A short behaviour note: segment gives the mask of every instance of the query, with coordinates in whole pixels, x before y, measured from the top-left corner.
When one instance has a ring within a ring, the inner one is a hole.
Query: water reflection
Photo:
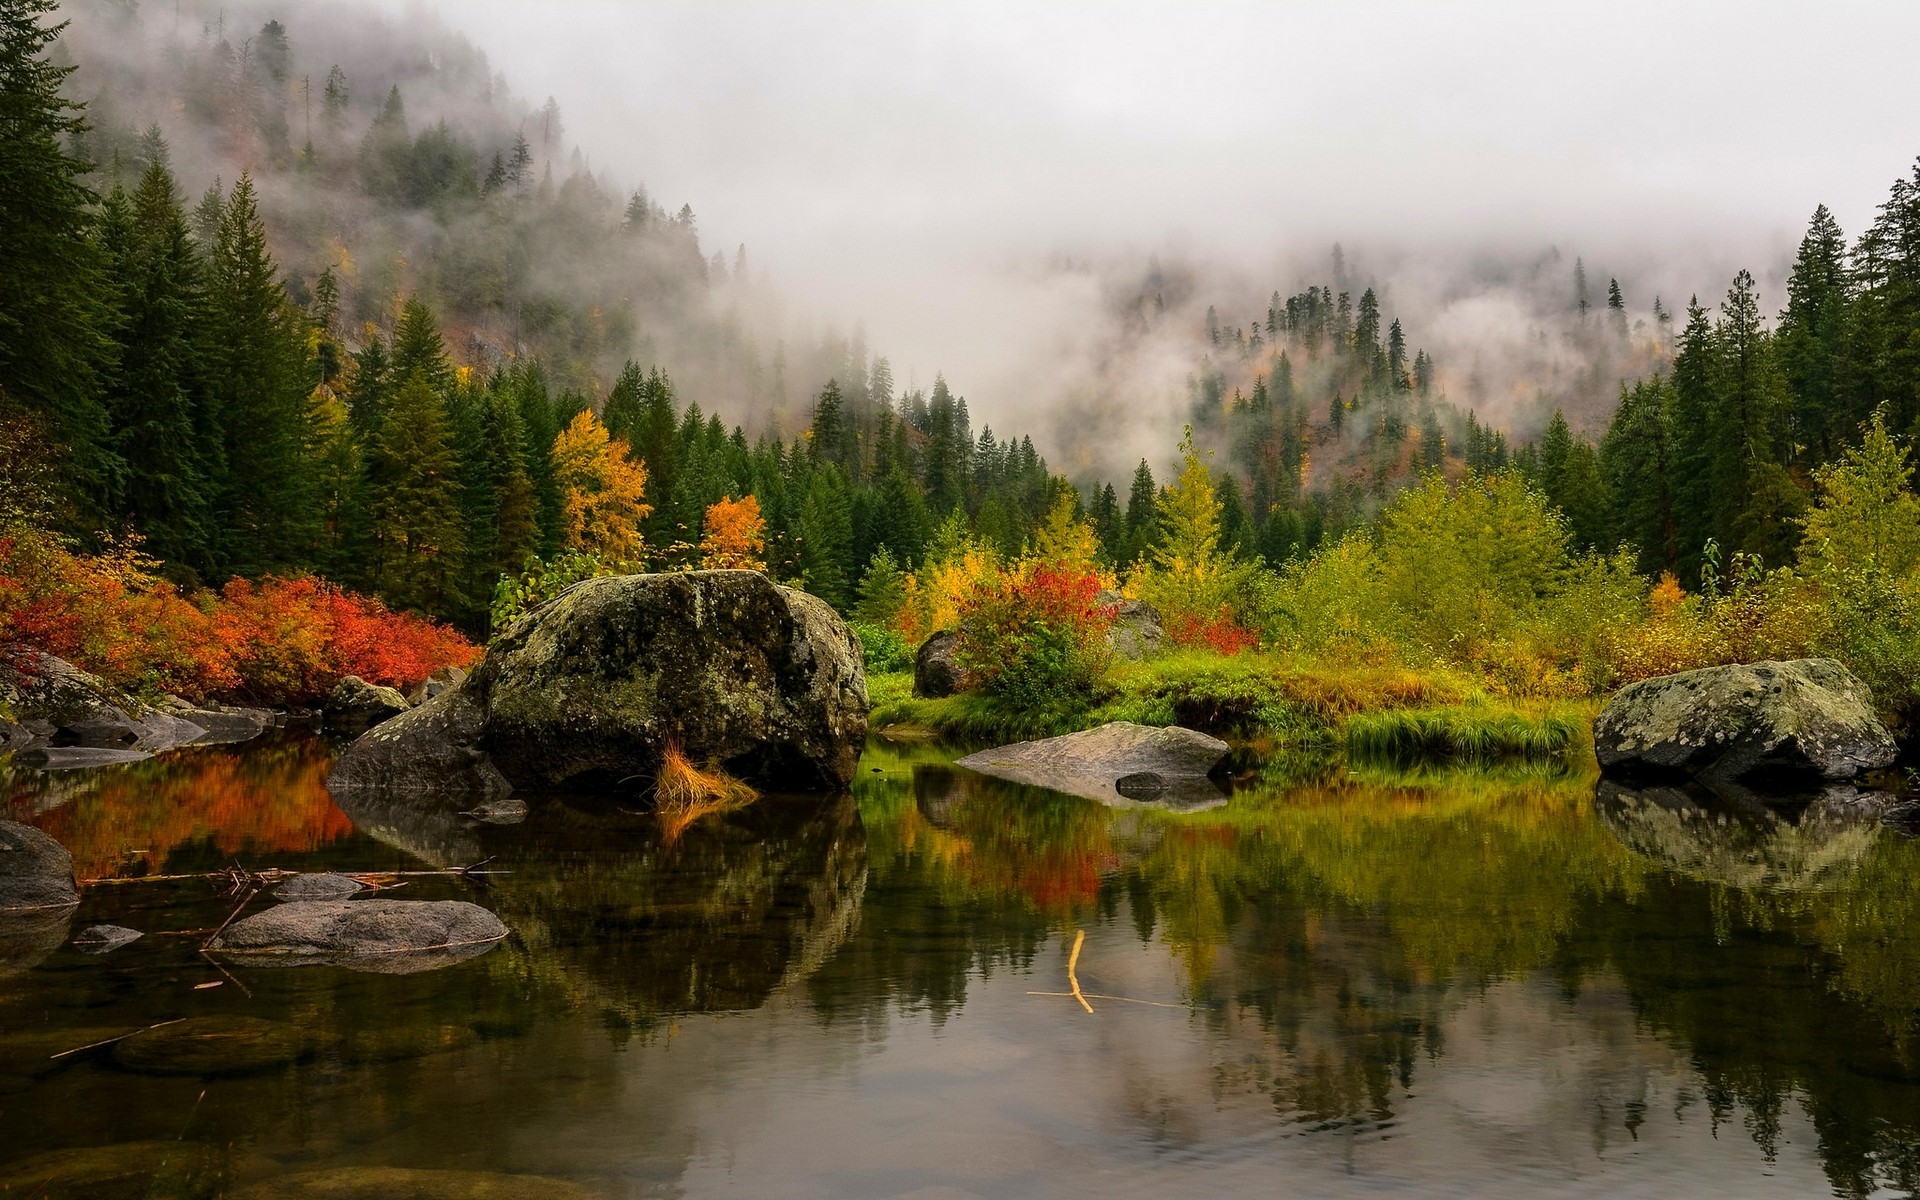
[[[8,776],[10,808],[66,839],[98,872],[206,869],[239,854],[291,865],[390,870],[486,862],[501,875],[408,877],[403,897],[475,899],[515,931],[499,952],[417,978],[216,969],[195,948],[233,905],[202,880],[91,887],[73,927],[111,920],[151,935],[102,959],[42,944],[0,982],[0,1169],[31,1151],[179,1139],[217,1149],[223,1179],[250,1186],[290,1172],[341,1166],[503,1172],[569,1179],[594,1195],[1077,1194],[1247,1194],[1283,1175],[1296,1193],[1537,1194],[1597,1187],[1640,1196],[1911,1192],[1919,1143],[1920,847],[1866,819],[1842,797],[1784,814],[1680,792],[1628,792],[1577,774],[1353,778],[1335,771],[1240,789],[1224,809],[1184,815],[1106,805],[980,778],[929,746],[871,748],[853,797],[777,797],[699,822],[670,844],[645,815],[547,797],[517,826],[486,825],[448,809],[354,797],[345,813],[324,798],[325,745],[297,741],[100,771],[84,786]],[[177,1018],[244,1020],[256,1041],[289,1030],[288,1054],[249,1073],[137,1074],[112,1053],[50,1054]],[[1075,934],[1085,935],[1074,969],[1094,1013],[1064,993]]]

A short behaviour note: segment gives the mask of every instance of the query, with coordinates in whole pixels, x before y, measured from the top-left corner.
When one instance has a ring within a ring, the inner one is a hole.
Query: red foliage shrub
[[[344,676],[352,673],[378,684],[408,687],[442,665],[470,665],[481,651],[452,629],[412,615],[392,613],[379,601],[313,578],[234,580],[220,593],[205,592],[189,597],[151,574],[151,564],[129,544],[98,555],[77,555],[45,535],[21,534],[0,538],[0,646],[26,646],[58,656],[120,687],[138,691],[176,693],[196,701],[235,696],[257,703],[308,704],[322,697]]]
[[[1206,648],[1222,655],[1235,655],[1255,649],[1259,643],[1259,634],[1239,624],[1225,605],[1213,617],[1205,618],[1193,613],[1179,613],[1168,622],[1167,635],[1176,646],[1186,649]]]
[[[1115,615],[1114,607],[1098,603],[1100,579],[1092,569],[1059,564],[1037,565],[1019,572],[976,580],[961,600],[955,659],[973,688],[998,696],[1023,709],[1042,709],[1062,698],[1087,693],[1104,665],[1106,656],[1105,634]]]

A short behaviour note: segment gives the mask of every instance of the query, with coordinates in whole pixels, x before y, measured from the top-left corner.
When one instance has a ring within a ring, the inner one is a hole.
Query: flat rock
[[[18,753],[13,761],[20,766],[43,770],[70,770],[145,761],[154,757],[151,752],[137,749],[36,745]]]
[[[350,1167],[300,1172],[269,1179],[234,1193],[235,1200],[591,1200],[597,1194],[575,1183],[550,1177],[460,1170],[426,1170],[389,1167]]]
[[[1890,733],[1875,715],[1869,690],[1839,663],[1826,658],[1706,668],[1643,680],[1619,690],[1602,711],[1594,725],[1595,755],[1604,770],[1679,772],[1712,779],[1738,780],[1755,787],[1803,788],[1809,779],[1843,780],[1893,762],[1899,752]]]
[[[209,948],[223,957],[258,965],[334,965],[381,973],[410,973],[446,966],[486,952],[509,934],[508,928],[490,911],[465,901],[370,900],[292,901],[234,923],[214,938]]]
[[[148,1074],[215,1076],[251,1074],[283,1067],[310,1057],[322,1044],[308,1028],[298,1024],[244,1016],[205,1016],[186,1019],[139,1031],[116,1044],[111,1055],[114,1063],[125,1070]]]
[[[74,877],[71,854],[53,838],[33,827],[9,821],[0,821],[0,912],[9,911],[66,908],[78,903],[79,895]]]
[[[1231,749],[1225,742],[1194,730],[1177,727],[1156,728],[1121,722],[1063,736],[1017,743],[960,758],[957,765],[998,778],[1080,796],[1118,807],[1149,803],[1186,810],[1223,804],[1227,797],[1209,776]]]
[[[193,1200],[220,1195],[224,1182],[224,1164],[217,1148],[193,1142],[173,1140],[120,1143],[114,1145],[59,1150],[36,1155],[0,1170],[0,1196],[34,1197],[43,1200],[132,1200],[159,1197]]]
[[[284,901],[337,900],[353,896],[365,889],[364,885],[348,876],[332,873],[303,873],[292,877],[278,885],[272,893],[276,899]]]
[[[95,955],[108,953],[121,948],[141,938],[143,932],[122,926],[109,924],[96,924],[82,930],[73,938],[73,945],[82,952]]]

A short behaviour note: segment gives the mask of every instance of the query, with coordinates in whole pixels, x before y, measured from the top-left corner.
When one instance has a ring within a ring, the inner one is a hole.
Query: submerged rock
[[[98,955],[112,952],[141,938],[143,932],[122,926],[109,924],[100,924],[87,927],[74,937],[73,945],[84,953]]]
[[[274,714],[264,709],[220,705],[196,706],[170,696],[157,707],[204,730],[194,744],[229,744],[247,741],[264,733],[274,725]]]
[[[0,911],[65,908],[78,904],[79,893],[75,882],[71,854],[53,838],[33,827],[9,821],[0,821]]]
[[[131,1142],[105,1146],[60,1150],[39,1154],[0,1170],[0,1196],[37,1197],[46,1200],[134,1200],[151,1197],[190,1200],[220,1195],[224,1184],[224,1163],[217,1148],[185,1140]]]
[[[1892,736],[1874,714],[1869,690],[1840,664],[1827,658],[1706,668],[1644,680],[1621,689],[1604,708],[1594,726],[1595,752],[1602,769],[1677,771],[1710,778],[1744,781],[1755,786],[1794,787],[1811,778],[1842,780],[1892,762],[1898,753]]]
[[[390,1167],[348,1167],[301,1172],[272,1178],[234,1193],[236,1200],[590,1200],[596,1194],[570,1181],[541,1176],[457,1170],[425,1170]]]
[[[125,1070],[148,1074],[218,1076],[250,1074],[279,1068],[307,1059],[326,1043],[305,1025],[245,1016],[205,1016],[176,1021],[141,1030],[114,1045],[111,1061]]]
[[[842,787],[852,777],[865,734],[867,700],[861,646],[826,603],[750,571],[701,571],[599,578],[582,582],[524,617],[495,639],[469,679],[364,736],[344,753],[329,784],[337,789],[372,787],[425,792],[502,794],[510,787],[606,791],[652,776],[667,745],[677,742],[692,760],[720,762],[734,776],[775,788]]]
[[[929,636],[916,651],[913,686],[913,695],[923,698],[942,698],[957,693],[962,688],[962,676],[954,658],[958,636],[952,631],[938,631]]]
[[[284,881],[273,890],[273,896],[281,901],[336,900],[350,897],[365,889],[364,885],[348,876],[332,873],[302,873]]]
[[[208,949],[228,958],[259,965],[334,965],[379,973],[402,974],[440,968],[484,953],[508,935],[509,929],[490,911],[465,901],[370,900],[293,901],[234,923],[213,939]]]
[[[963,757],[957,765],[1014,782],[1038,786],[1119,806],[1149,802],[1183,810],[1223,804],[1227,797],[1209,776],[1231,749],[1225,742],[1194,730],[1177,727],[1156,728],[1121,722],[1063,736],[1013,744]]]
[[[1097,597],[1097,604],[1114,609],[1114,617],[1106,636],[1108,647],[1116,657],[1137,661],[1163,650],[1167,640],[1158,609],[1146,601],[1129,598],[1115,590],[1102,590]]]
[[[499,799],[486,801],[470,809],[463,811],[461,815],[486,824],[501,825],[511,825],[523,822],[529,813],[529,806],[523,801],[513,796]]]
[[[341,679],[329,695],[322,712],[323,725],[330,731],[354,734],[361,734],[410,710],[411,706],[403,695],[394,688],[371,684],[357,676],[350,675]]]

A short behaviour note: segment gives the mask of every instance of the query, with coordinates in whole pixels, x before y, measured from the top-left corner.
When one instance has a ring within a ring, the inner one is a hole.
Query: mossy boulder
[[[954,631],[933,632],[916,651],[913,682],[913,693],[916,697],[933,699],[951,696],[963,689],[963,676],[955,658],[958,639]]]
[[[656,773],[666,746],[677,743],[692,760],[719,762],[737,776],[773,789],[839,788],[851,779],[866,731],[867,698],[862,652],[856,637],[826,603],[750,571],[705,571],[589,579],[534,610],[497,637],[470,677],[409,713],[369,732],[344,753],[331,781],[336,789],[379,786],[411,791],[496,793],[511,788],[599,791],[636,787]]]
[[[10,821],[0,821],[0,912],[66,908],[77,904],[79,900],[71,854],[49,835],[30,826]]]
[[[466,901],[372,900],[295,900],[233,923],[213,939],[207,949],[224,958],[259,965],[334,965],[378,973],[403,974],[444,967],[488,951],[510,932],[492,912]]]
[[[357,676],[348,675],[339,681],[329,695],[323,709],[323,723],[329,731],[359,734],[409,711],[412,706],[399,691],[391,687],[374,685]]]
[[[1899,753],[1891,735],[1875,714],[1869,689],[1837,662],[1826,658],[1712,667],[1644,680],[1621,689],[1604,708],[1594,725],[1595,754],[1603,770],[1683,773],[1710,779],[1737,780],[1756,787],[1798,789],[1811,780],[1843,780],[1892,763]]]

